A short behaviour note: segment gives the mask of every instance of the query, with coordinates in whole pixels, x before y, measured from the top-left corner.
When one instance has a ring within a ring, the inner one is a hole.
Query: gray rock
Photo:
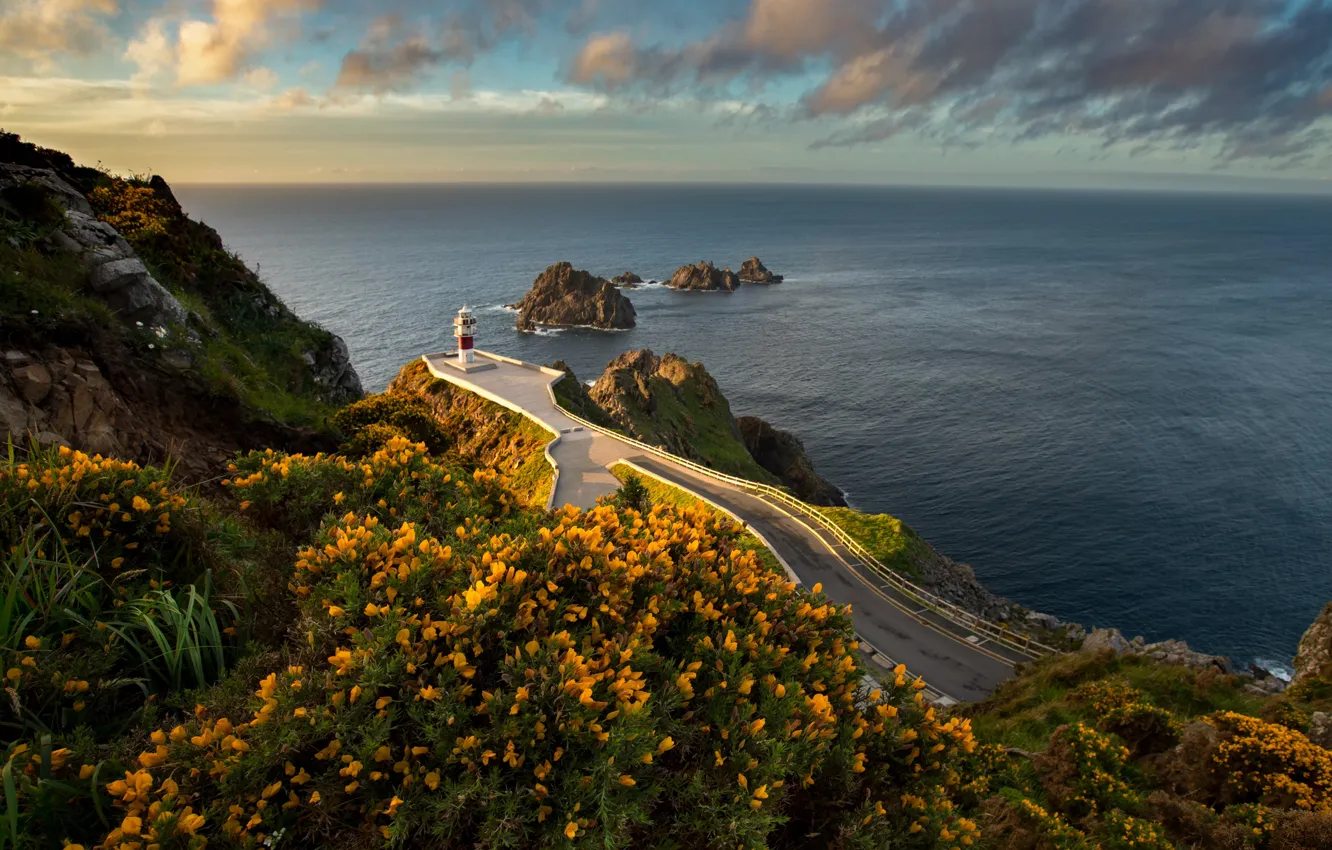
[[[1332,716],[1324,712],[1313,712],[1311,719],[1310,726],[1307,736],[1311,742],[1326,749],[1332,749]]]
[[[9,393],[4,386],[0,384],[0,428],[4,428],[0,438],[11,438],[17,443],[21,443],[24,435],[29,426],[28,408],[21,399]]]
[[[0,189],[4,189],[27,184],[36,184],[46,189],[64,208],[91,216],[93,212],[91,206],[85,197],[62,179],[51,169],[36,168],[10,163],[0,163]]]
[[[33,363],[13,370],[13,377],[25,400],[33,404],[39,404],[45,399],[51,390],[52,380],[50,372],[43,364]]]
[[[187,313],[183,306],[159,283],[149,275],[145,275],[132,284],[106,294],[105,301],[126,321],[141,321],[148,325],[163,326],[184,324],[187,320]]]
[[[177,349],[164,352],[162,355],[161,360],[167,367],[176,371],[181,372],[188,370],[192,365],[192,359],[190,355],[183,351]]]
[[[36,440],[38,444],[44,447],[51,447],[60,446],[69,447],[70,445],[66,439],[58,433],[51,431],[43,431],[37,434]]]
[[[138,258],[125,258],[102,263],[94,268],[89,277],[89,283],[94,292],[103,294],[116,291],[128,286],[140,284],[151,277],[143,263]]]
[[[1083,650],[1091,651],[1110,650],[1117,654],[1124,654],[1130,650],[1130,644],[1124,638],[1121,632],[1117,629],[1095,629],[1085,639],[1082,646]]]
[[[1044,613],[1032,611],[1027,614],[1027,619],[1028,623],[1035,627],[1050,630],[1054,630],[1058,628],[1062,625],[1061,621],[1056,617],[1052,615]]]

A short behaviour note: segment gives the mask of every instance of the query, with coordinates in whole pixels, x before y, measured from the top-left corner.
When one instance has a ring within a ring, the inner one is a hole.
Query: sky
[[[179,183],[542,181],[670,181],[1202,188],[1332,192],[1332,0],[103,0],[0,0],[0,128],[120,172],[159,173]]]

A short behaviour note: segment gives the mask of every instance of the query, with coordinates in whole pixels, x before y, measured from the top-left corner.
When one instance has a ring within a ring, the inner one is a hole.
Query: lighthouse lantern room
[[[474,339],[477,320],[467,306],[462,306],[454,320],[454,334],[457,339],[458,361],[459,365],[466,365],[474,363]]]

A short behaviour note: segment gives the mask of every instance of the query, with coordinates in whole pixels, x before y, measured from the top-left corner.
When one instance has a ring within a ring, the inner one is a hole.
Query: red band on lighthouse
[[[468,336],[459,337],[459,346],[461,350],[472,350],[474,347],[474,341],[472,337]]]

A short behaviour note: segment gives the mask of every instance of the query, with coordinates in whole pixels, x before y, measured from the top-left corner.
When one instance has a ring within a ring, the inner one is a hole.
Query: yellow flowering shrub
[[[89,198],[101,219],[114,227],[128,240],[137,245],[142,239],[167,235],[174,213],[169,204],[157,196],[152,188],[134,181],[112,177],[107,183],[94,189]]]
[[[646,846],[660,833],[684,845],[771,846],[820,831],[849,846],[967,847],[979,829],[954,803],[955,762],[975,747],[967,721],[942,717],[901,668],[879,691],[865,685],[848,612],[799,589],[737,545],[742,530],[708,509],[659,506],[646,515],[609,506],[544,516],[511,509],[492,475],[447,475],[418,447],[397,440],[361,466],[333,457],[299,459],[275,454],[239,462],[232,485],[256,507],[274,509],[298,477],[334,483],[351,509],[325,523],[296,559],[290,587],[301,613],[285,664],[254,680],[244,715],[219,716],[205,695],[192,716],[158,731],[131,773],[170,785],[172,813],[188,808],[205,818],[191,836],[251,847],[280,836],[303,843],[334,833],[370,844],[489,846]],[[122,825],[93,843],[120,847],[131,833]],[[123,819],[140,816],[119,796],[114,804]],[[414,480],[426,490],[397,489],[394,483]]]
[[[1132,806],[1137,799],[1125,778],[1125,769],[1130,755],[1128,750],[1113,739],[1079,722],[1062,727],[1051,737],[1049,748],[1043,758],[1044,766],[1041,778],[1046,794],[1062,813],[1075,818],[1085,817],[1113,809]]]
[[[1164,751],[1179,742],[1182,727],[1170,712],[1151,704],[1146,695],[1122,682],[1111,678],[1086,682],[1072,692],[1073,699],[1087,704],[1097,719],[1095,724],[1100,730],[1114,734],[1124,741],[1135,755],[1145,755]]]
[[[1262,803],[1270,807],[1322,812],[1332,811],[1332,752],[1312,743],[1301,733],[1283,726],[1232,712],[1223,712],[1208,720],[1221,734],[1221,739],[1211,756],[1212,773],[1222,785],[1222,801],[1229,803]]]
[[[0,530],[7,544],[0,554],[0,671],[22,728],[48,731],[100,724],[139,705],[158,687],[208,684],[223,666],[232,608],[216,599],[210,572],[216,561],[212,548],[202,541],[198,506],[171,488],[167,471],[62,448],[0,465]],[[201,651],[186,670],[187,645]]]

